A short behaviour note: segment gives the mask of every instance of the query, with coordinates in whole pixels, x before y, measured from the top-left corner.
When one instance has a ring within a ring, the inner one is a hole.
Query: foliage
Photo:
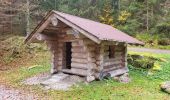
[[[145,42],[145,47],[152,48],[166,49],[170,49],[170,40],[167,35],[163,34],[150,34],[146,33],[144,34],[136,34],[136,38],[144,42]]]
[[[169,33],[170,35],[170,22],[168,23],[161,23],[156,26],[156,31],[157,33],[168,34],[166,35],[170,37]]]
[[[129,12],[125,11],[121,11],[119,17],[118,16],[118,21],[121,23],[125,23],[127,21],[128,17],[132,16],[131,15]]]
[[[0,64],[1,62],[0,67],[0,69],[4,69],[5,70],[9,68],[10,69],[17,67],[18,67],[16,63],[20,62],[20,65],[24,65],[27,62],[29,65],[29,62],[35,61],[36,57],[39,58],[39,57],[37,57],[40,54],[43,53],[48,57],[46,54],[50,54],[47,51],[47,46],[46,48],[45,44],[36,44],[38,43],[30,44],[28,45],[24,44],[24,39],[26,38],[19,36],[11,36],[10,38],[4,39],[0,41],[1,48],[0,49]]]
[[[101,13],[103,14],[99,16],[100,23],[101,21],[102,23],[110,25],[114,27],[114,26],[113,22],[114,24],[112,13],[113,13],[111,5],[110,0],[105,0],[104,8],[103,9]]]
[[[168,37],[170,36],[169,33],[169,27],[170,13],[169,0],[29,0],[30,2],[30,8],[29,6],[30,14],[30,21],[31,31],[37,24],[37,22],[41,20],[42,16],[44,16],[45,13],[50,10],[56,10],[67,13],[86,18],[91,19],[96,21],[100,21],[104,23],[113,25],[117,28],[133,36],[135,36],[135,34],[146,33],[146,32],[150,34],[164,34]],[[26,19],[25,21],[26,9],[29,7],[25,6],[26,2],[27,1],[23,1],[15,0],[13,4],[13,10],[18,10],[16,14],[17,16],[11,20],[14,24],[13,26],[17,25],[16,24],[15,22],[20,23],[17,27],[21,27],[23,33],[25,29]],[[5,6],[8,10],[4,12],[10,12],[11,6]],[[4,4],[4,1],[0,2],[0,3]],[[18,8],[23,8],[20,10],[16,9]],[[3,9],[4,5],[2,8]],[[28,19],[27,22],[29,21]]]
[[[103,6],[103,0],[98,0],[98,2],[95,0],[88,0],[90,1],[84,0],[41,0],[40,5],[40,7],[46,11],[52,10],[56,10],[67,13],[79,16],[86,18],[93,19],[93,20],[97,20],[100,10],[101,6]]]

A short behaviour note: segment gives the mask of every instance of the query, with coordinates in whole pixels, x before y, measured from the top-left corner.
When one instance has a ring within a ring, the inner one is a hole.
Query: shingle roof
[[[103,40],[112,41],[123,42],[131,44],[138,44],[143,45],[144,43],[134,38],[119,30],[108,25],[93,21],[88,19],[82,18],[68,14],[67,14],[60,12],[56,11],[52,11],[52,12],[68,21],[73,24],[84,30],[90,34],[94,36],[98,39],[102,41]]]

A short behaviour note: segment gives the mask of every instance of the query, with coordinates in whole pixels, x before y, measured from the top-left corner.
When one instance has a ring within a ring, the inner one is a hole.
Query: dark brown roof
[[[62,18],[65,20],[66,20],[70,23],[73,24],[81,29],[85,31],[96,38],[102,41],[103,40],[112,41],[123,42],[131,44],[138,44],[143,45],[144,43],[130,36],[119,30],[108,25],[93,21],[88,19],[82,18],[75,16],[71,15],[56,11],[52,11],[53,13]],[[33,32],[32,34],[34,34]]]

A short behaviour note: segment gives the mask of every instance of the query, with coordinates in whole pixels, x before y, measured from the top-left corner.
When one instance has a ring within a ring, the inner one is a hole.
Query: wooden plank
[[[72,48],[71,52],[72,50],[72,53],[86,53],[86,51],[82,48]]]
[[[84,48],[85,45],[81,46],[81,45],[74,46],[72,45],[73,48],[75,48],[79,49]]]
[[[110,73],[111,77],[112,77],[116,76],[121,75],[128,72],[129,71],[127,67],[125,67],[112,71],[106,72],[109,73]]]
[[[53,41],[57,41],[57,34],[56,36],[52,36],[45,34],[37,33],[35,37],[36,37],[37,40],[42,41],[46,40],[47,42],[48,40],[51,41],[49,40]]]
[[[84,69],[88,69],[87,64],[74,63],[72,61],[71,66],[73,68]]]
[[[58,62],[59,61],[62,61],[64,59],[61,57],[57,57]]]
[[[88,57],[88,53],[87,55],[88,52],[82,53],[74,53],[73,51],[72,56],[72,57],[77,58],[87,58]],[[91,53],[89,56],[92,58],[95,57],[95,53]]]
[[[61,50],[63,46],[64,48],[64,43],[58,43],[58,46]]]
[[[103,44],[106,45],[119,45],[119,42],[115,41],[104,41]]]
[[[122,63],[121,59],[120,61],[108,62],[104,62],[103,66],[107,66],[120,64]]]
[[[58,38],[63,38],[67,35],[64,33],[60,33],[62,34],[58,34]]]
[[[95,45],[86,45],[88,51],[92,51],[96,50],[97,46]]]
[[[59,48],[57,50],[58,54],[61,53],[62,54],[64,50],[64,48],[57,47]]]
[[[59,34],[58,37],[58,41],[62,42],[69,41],[74,41],[79,40],[75,38],[74,35],[68,34]]]
[[[115,52],[115,55],[122,55],[124,53],[122,52]]]
[[[107,65],[109,66],[109,63],[111,65],[115,63],[116,64],[118,62],[122,63],[123,61],[120,59],[114,59],[116,60],[106,61],[104,59],[104,66],[108,66]],[[100,63],[100,61],[96,61],[96,64],[99,65]]]
[[[115,67],[118,68],[125,67],[121,65],[123,64],[119,63],[121,64],[115,64],[107,66],[104,66],[104,69]]]
[[[117,56],[117,57],[109,59],[104,59],[104,62],[113,62],[118,60],[122,60],[122,62],[124,58],[121,56]]]
[[[127,50],[127,44],[125,47],[125,59],[124,57],[125,61],[125,67],[129,66],[128,65],[127,58],[128,55]]]
[[[95,45],[96,43],[88,38],[86,37],[84,38],[82,38],[84,42],[84,44],[89,45],[90,44]]]
[[[72,58],[71,61],[73,62],[86,64],[88,63],[88,60],[86,59],[80,59]]]
[[[87,53],[81,54],[83,53],[72,53],[72,57],[75,58],[83,58],[81,59],[86,58],[87,58]]]
[[[82,46],[84,45],[80,45],[78,41],[74,41],[73,43],[72,41],[72,46],[74,47],[78,46]]]
[[[57,55],[59,58],[63,58],[63,54],[62,53],[58,53]]]
[[[99,68],[101,72],[103,70],[104,58],[104,44],[99,45],[101,46],[100,51],[99,59],[100,61]]]
[[[58,61],[58,65],[62,65],[63,63],[63,61]]]
[[[119,51],[122,52],[125,48],[122,46],[118,47],[120,46],[116,46],[115,49],[115,51]]]
[[[114,70],[119,69],[116,67],[109,67],[111,68],[107,68],[103,69],[103,72],[113,71]],[[121,67],[122,66],[118,67],[121,68]]]
[[[81,69],[81,71],[75,70],[63,69],[62,68],[62,72],[66,73],[71,74],[82,76],[87,76],[87,72],[86,71],[82,71]]]

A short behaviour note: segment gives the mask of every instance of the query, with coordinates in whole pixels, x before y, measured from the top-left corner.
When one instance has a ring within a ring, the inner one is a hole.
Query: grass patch
[[[160,58],[164,58],[168,61],[163,63],[160,65],[164,68],[160,71],[158,71],[151,75],[147,75],[147,70],[141,70],[133,68],[130,67],[130,72],[129,72],[131,79],[132,77],[132,82],[125,84],[117,82],[112,79],[100,81],[96,81],[89,84],[88,85],[84,84],[79,84],[79,86],[74,87],[69,91],[55,91],[51,90],[47,91],[44,91],[40,88],[36,86],[27,86],[20,84],[21,80],[22,80],[28,77],[36,75],[36,74],[44,72],[49,71],[49,63],[45,63],[41,62],[43,65],[36,64],[38,65],[30,69],[26,67],[19,68],[13,71],[9,71],[0,73],[5,79],[7,81],[12,85],[19,88],[23,88],[27,90],[31,90],[43,97],[48,97],[48,99],[53,100],[57,99],[60,100],[126,100],[153,100],[157,100],[162,99],[166,100],[170,99],[169,95],[160,91],[159,84],[164,81],[170,80],[170,55],[166,54],[157,54],[143,53],[143,55],[148,55]],[[136,52],[129,52],[132,53],[138,53]]]
[[[42,50],[41,48],[39,49],[33,50],[33,52],[32,53],[28,53],[24,47],[21,52],[19,51],[22,46],[17,49],[20,53],[19,52],[19,58],[16,58],[12,59],[12,62],[7,62],[11,68],[14,65],[10,63],[14,63],[17,67],[15,68],[9,69],[11,70],[0,71],[0,76],[1,78],[0,83],[2,84],[9,85],[18,89],[24,90],[27,91],[31,91],[36,94],[37,94],[43,98],[45,98],[49,100],[99,100],[158,100],[162,99],[165,100],[169,100],[170,96],[167,94],[160,91],[159,84],[163,82],[164,81],[170,80],[170,54],[160,54],[144,53],[140,53],[140,56],[141,55],[150,56],[161,59],[166,59],[166,62],[160,62],[162,69],[163,70],[156,71],[151,73],[153,74],[148,74],[149,72],[148,70],[136,68],[129,66],[130,71],[129,72],[131,79],[132,77],[132,82],[125,84],[117,82],[112,79],[100,81],[95,81],[87,85],[85,84],[78,84],[80,85],[74,87],[69,91],[55,91],[51,90],[47,91],[42,90],[40,86],[28,86],[21,84],[21,81],[29,77],[45,72],[49,72],[50,68],[50,54],[46,51]],[[7,53],[8,55],[8,48],[12,48],[10,47],[4,47],[5,51],[5,55]],[[129,54],[139,54],[138,52],[129,52]],[[37,47],[38,46],[34,46],[30,48],[30,45],[29,48],[32,52],[32,48]],[[10,44],[10,46],[18,47],[16,43],[16,45]],[[10,56],[3,55],[3,58],[6,57],[8,58]],[[23,51],[25,52],[27,53],[23,53]],[[6,63],[3,64],[6,65]],[[16,39],[12,40],[13,41]]]
[[[35,75],[41,73],[49,71],[49,68],[51,67],[47,66],[37,65],[37,66],[31,69],[27,68],[28,67],[23,67],[19,68],[14,71],[11,70],[6,72],[7,75],[8,73],[8,77],[5,79],[9,82],[11,83],[9,84],[15,84],[16,87],[18,85],[19,86],[21,81],[27,78]]]

